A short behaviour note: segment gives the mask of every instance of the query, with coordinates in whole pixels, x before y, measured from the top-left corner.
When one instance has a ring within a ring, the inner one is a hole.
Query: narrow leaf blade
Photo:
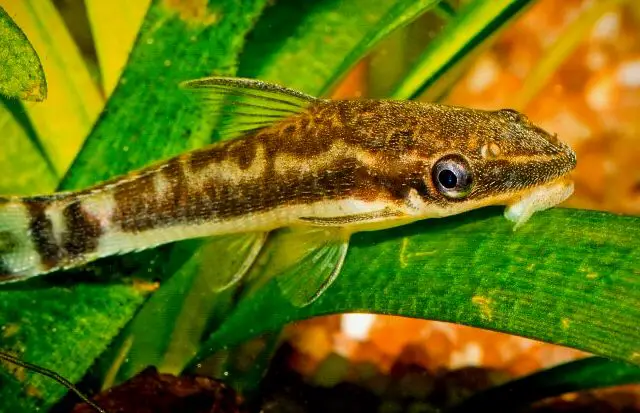
[[[4,101],[0,98],[0,130],[2,134],[2,150],[0,150],[0,164],[4,173],[0,175],[0,194],[25,195],[52,191],[56,187],[58,179],[55,175],[53,167],[48,164],[47,160],[38,144],[37,139],[29,128],[27,119],[18,119],[18,114],[22,109],[16,101]]]
[[[383,0],[375,2],[375,7],[367,0],[326,1],[301,3],[295,0],[284,0],[267,10],[252,33],[242,57],[239,74],[243,76],[276,82],[315,95],[326,95],[339,79],[383,38],[394,30],[408,23],[436,5],[438,1],[422,0]],[[293,68],[296,75],[290,76]]]
[[[86,0],[85,4],[99,62],[102,84],[102,89],[106,96],[110,96],[117,84],[120,76],[124,68],[145,15],[151,1],[147,0],[128,1],[124,0],[115,0],[107,2],[99,0]]]
[[[483,42],[509,19],[522,10],[532,2],[528,0],[498,0],[489,2],[482,0],[473,0],[455,15],[439,36],[425,50],[413,69],[408,73],[394,89],[390,97],[397,99],[408,99],[416,97],[434,83],[441,76],[471,51]]]
[[[447,412],[450,413],[459,413],[471,411],[489,411],[497,409],[504,411],[515,411],[537,401],[571,392],[583,391],[613,386],[640,383],[640,367],[623,362],[613,361],[599,357],[591,357],[562,364],[506,383],[479,393],[470,397]]]

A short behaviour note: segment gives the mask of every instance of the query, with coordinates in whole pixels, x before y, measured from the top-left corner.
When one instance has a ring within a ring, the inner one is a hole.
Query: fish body
[[[247,233],[263,233],[284,227],[302,230],[317,228],[337,232],[345,241],[352,232],[383,229],[422,219],[447,216],[489,205],[508,205],[506,217],[521,225],[533,212],[553,206],[570,195],[573,187],[567,176],[577,163],[572,149],[533,124],[525,116],[511,110],[488,111],[409,101],[318,99],[274,85],[242,79],[209,78],[191,82],[188,86],[207,94],[249,120],[246,127],[233,126],[227,129],[241,136],[190,152],[85,190],[24,198],[0,198],[0,282],[13,281],[61,269],[79,266],[99,258],[149,248],[169,242],[198,237]]]

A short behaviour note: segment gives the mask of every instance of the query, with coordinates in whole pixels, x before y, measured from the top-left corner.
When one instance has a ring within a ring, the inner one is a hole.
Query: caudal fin
[[[22,198],[0,198],[0,284],[19,280],[46,272],[41,261],[40,255],[36,248],[33,240],[34,234],[38,229],[33,227],[32,211],[30,211],[29,205]]]

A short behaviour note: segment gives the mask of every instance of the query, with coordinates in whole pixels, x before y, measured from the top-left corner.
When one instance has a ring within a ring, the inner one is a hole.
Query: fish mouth
[[[513,206],[516,201],[520,202],[524,198],[537,196],[538,193],[554,193],[554,201],[546,207],[565,201],[573,192],[574,185],[570,175],[577,164],[577,158],[575,153],[570,146],[562,142],[558,142],[554,145],[556,149],[555,153],[544,160],[531,163],[523,168],[522,175],[528,175],[532,178],[527,183],[526,178],[522,180],[528,184],[514,187],[512,193],[506,197],[506,205]]]
[[[538,155],[533,155],[528,163],[521,165],[523,174],[528,175],[531,179],[522,179],[523,182],[529,183],[528,188],[543,185],[555,181],[560,178],[565,177],[577,166],[577,159],[576,154],[568,144],[557,140],[557,137],[551,148]]]
[[[568,145],[558,142],[551,150],[547,150],[543,153],[533,154],[529,156],[521,156],[516,159],[506,158],[487,161],[478,172],[475,180],[476,184],[468,197],[478,198],[492,197],[505,199],[553,182],[562,179],[570,180],[569,174],[575,167],[577,163],[576,154]]]

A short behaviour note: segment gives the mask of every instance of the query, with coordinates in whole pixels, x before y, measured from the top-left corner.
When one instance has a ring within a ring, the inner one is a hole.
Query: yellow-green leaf
[[[0,194],[23,195],[48,192],[55,189],[58,181],[52,169],[43,155],[33,135],[33,131],[28,129],[26,119],[18,119],[17,113],[20,108],[18,102],[4,102],[0,101],[0,130],[1,138],[0,162],[3,172],[0,176]]]
[[[62,175],[71,163],[105,103],[95,83],[91,78],[86,66],[62,19],[50,0],[26,0],[22,1],[8,0],[0,0],[0,4],[22,29],[29,39],[40,57],[47,77],[48,95],[46,102],[39,104],[26,104],[25,108],[46,154],[54,166],[58,175]]]
[[[110,96],[115,87],[127,61],[145,14],[150,4],[150,0],[139,0],[135,1],[121,0],[115,0],[107,2],[103,0],[86,0],[85,4],[98,57],[102,83],[102,88],[106,96]]]
[[[15,97],[27,100],[41,101],[45,99],[47,94],[47,87],[44,72],[38,56],[25,35],[6,12],[0,6],[0,94],[10,97]]]

